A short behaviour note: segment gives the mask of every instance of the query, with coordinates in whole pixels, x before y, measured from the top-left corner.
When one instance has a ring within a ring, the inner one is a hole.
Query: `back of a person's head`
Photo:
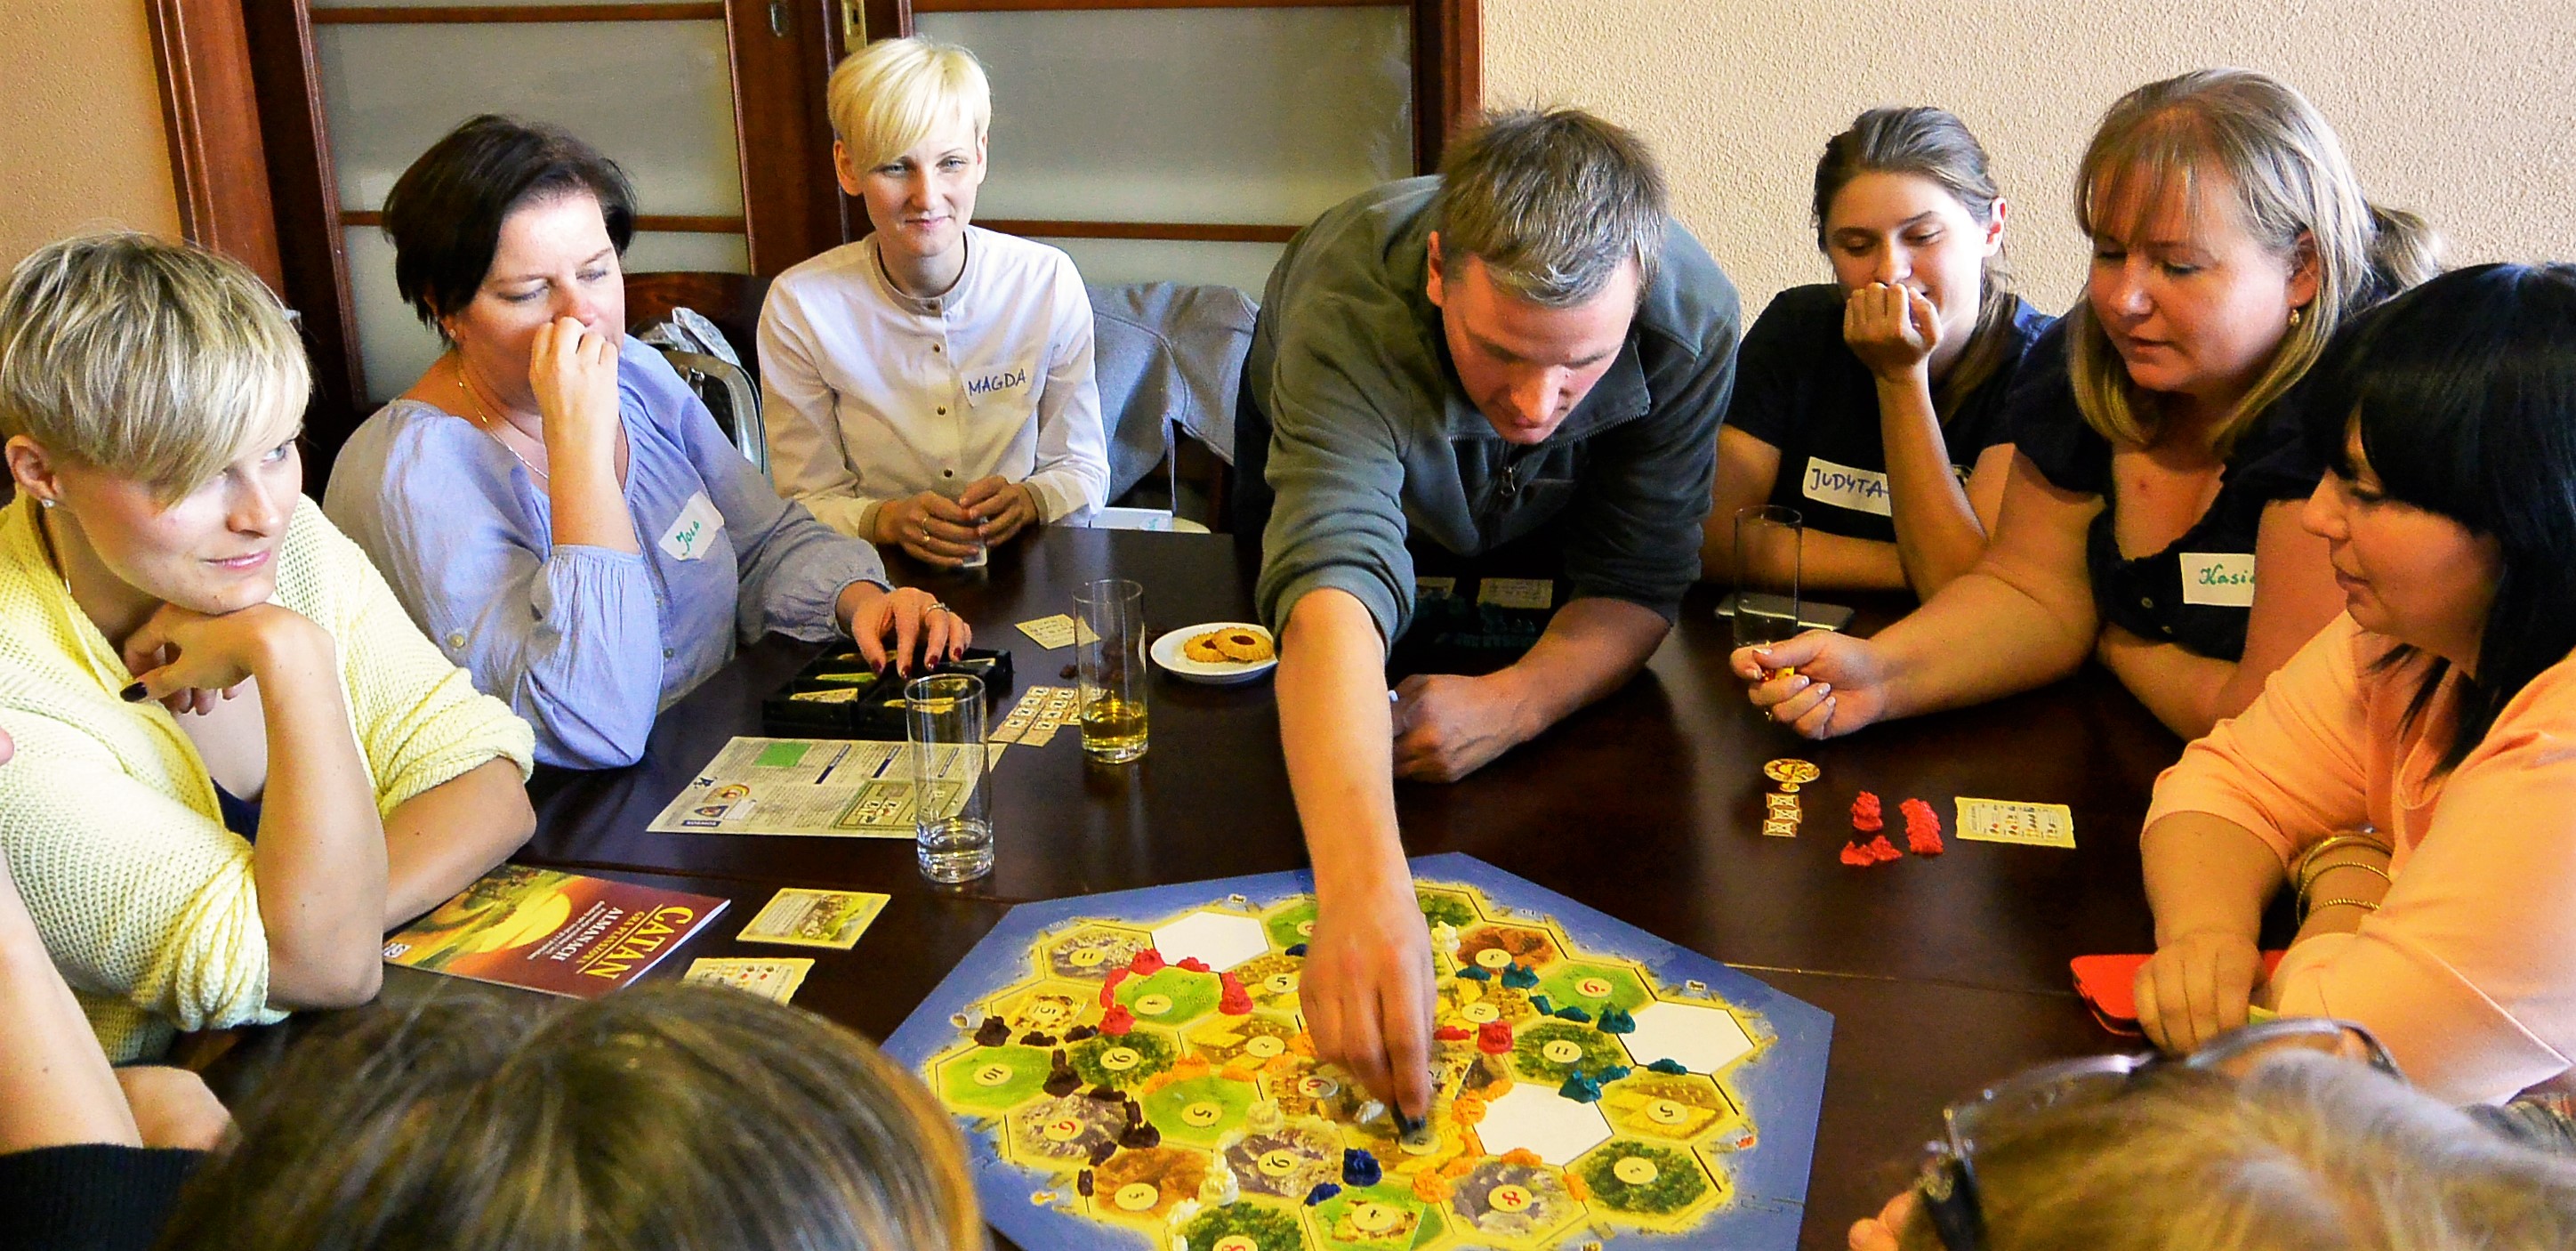
[[[1582,304],[1596,297],[1626,264],[1636,265],[1641,298],[1656,276],[1666,224],[1666,184],[1659,166],[1641,138],[1579,108],[1495,112],[1450,145],[1441,166],[1442,183],[1431,206],[1444,270],[1455,274],[1471,255],[1481,261],[1494,284],[1517,298],[1554,309]]]
[[[2362,1065],[2313,1052],[2265,1058],[2240,1077],[2173,1066],[2151,1072],[2119,1098],[2048,1106],[2007,1124],[1981,1122],[1973,1163],[1991,1251],[2501,1251],[2576,1246],[2576,1165],[2513,1145],[2438,1101]],[[1900,1235],[1905,1251],[1940,1251],[1930,1220],[1918,1216]]]
[[[803,1012],[722,988],[657,983],[595,1001],[540,1004],[475,995],[433,1004],[407,1016],[384,1012],[356,1016],[347,1027],[305,1039],[241,1112],[239,1143],[198,1170],[164,1236],[162,1247],[347,1251],[770,1251],[960,1251],[985,1245],[960,1137],[929,1091],[855,1035]]]
[[[190,492],[307,403],[310,376],[305,354],[280,302],[243,264],[210,251],[136,232],[74,237],[41,247],[17,263],[0,295],[0,439],[26,435],[51,454],[133,477],[168,501]]]

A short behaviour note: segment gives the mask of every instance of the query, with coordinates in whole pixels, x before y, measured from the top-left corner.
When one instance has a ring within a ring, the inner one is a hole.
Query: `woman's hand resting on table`
[[[1766,646],[1738,648],[1729,659],[1732,672],[1749,684],[1748,697],[1774,721],[1814,740],[1850,733],[1882,718],[1887,712],[1888,672],[1870,642],[1820,629]]]
[[[2155,1045],[2171,1054],[2191,1051],[2221,1032],[2246,1024],[2253,991],[2261,977],[2261,957],[2256,942],[2233,930],[2205,929],[2184,934],[2164,943],[2139,971],[2134,982],[2135,1007],[2142,1030]]]
[[[910,675],[916,656],[929,666],[961,658],[973,635],[967,622],[927,592],[909,586],[889,591],[872,583],[858,582],[843,590],[838,606],[839,620],[855,642],[862,658],[881,672],[890,666],[897,674]]]

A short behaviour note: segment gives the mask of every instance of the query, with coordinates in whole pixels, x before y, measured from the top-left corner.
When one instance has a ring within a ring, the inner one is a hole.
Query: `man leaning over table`
[[[1666,213],[1664,177],[1636,136],[1579,110],[1500,113],[1454,145],[1439,175],[1387,184],[1329,210],[1291,243],[1270,278],[1245,372],[1238,468],[1248,496],[1239,527],[1267,516],[1256,602],[1281,639],[1277,687],[1286,764],[1315,869],[1319,910],[1300,996],[1317,1049],[1408,1115],[1425,1114],[1434,996],[1428,940],[1397,833],[1392,778],[1455,781],[1631,678],[1664,637],[1692,580],[1740,323],[1737,292],[1696,240]],[[1537,548],[1572,593],[1523,656],[1490,674],[1415,676],[1388,698],[1386,659],[1413,619],[1417,560],[1468,571],[1500,549],[1524,560]]]

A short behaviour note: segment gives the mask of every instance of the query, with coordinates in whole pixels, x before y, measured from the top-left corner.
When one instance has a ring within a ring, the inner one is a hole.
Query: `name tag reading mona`
[[[725,527],[722,515],[702,490],[693,494],[658,542],[658,546],[674,559],[684,561],[701,559],[712,545],[714,537]]]
[[[2190,605],[2236,607],[2250,607],[2254,599],[2255,583],[2255,557],[2249,553],[2182,553],[2180,557],[2183,602]]]

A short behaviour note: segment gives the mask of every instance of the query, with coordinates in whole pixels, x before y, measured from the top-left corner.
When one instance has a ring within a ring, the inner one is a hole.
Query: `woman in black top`
[[[1842,734],[1877,720],[1989,700],[2060,678],[2096,656],[2175,733],[2194,738],[2246,706],[2270,674],[2342,608],[2322,540],[2300,529],[2297,509],[2324,469],[2297,441],[2299,383],[2338,327],[2377,298],[2430,276],[2435,244],[2421,220],[2369,206],[2330,127],[2294,89],[2253,71],[2209,69],[2138,88],[2108,110],[2078,170],[2078,225],[2095,244],[2086,300],[2036,345],[2007,404],[2016,453],[2000,524],[1984,560],[1906,618],[1867,641],[1815,634],[1733,657],[1756,705],[1812,738]]]
[[[2012,456],[2002,403],[2027,347],[2049,320],[2001,286],[1998,262],[2008,207],[1989,174],[1986,154],[1958,117],[1933,107],[1872,109],[1829,142],[1815,172],[1813,220],[1836,282],[1795,288],[1777,296],[1743,340],[1733,398],[1719,440],[1715,498],[1703,543],[1703,576],[1732,579],[1732,518],[1738,509],[1769,503],[1796,508],[1805,522],[1801,580],[1809,586],[1906,589],[1926,597],[1974,565],[1995,522]]]

